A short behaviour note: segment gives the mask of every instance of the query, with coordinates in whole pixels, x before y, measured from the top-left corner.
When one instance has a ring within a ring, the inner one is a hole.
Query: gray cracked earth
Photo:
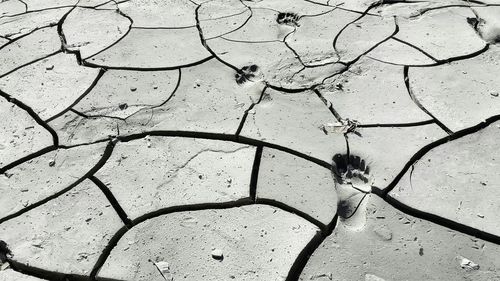
[[[189,0],[124,0],[0,0],[0,176],[0,280],[139,281],[206,280],[366,280],[500,280],[500,28],[500,1],[429,0],[425,1],[315,0]]]

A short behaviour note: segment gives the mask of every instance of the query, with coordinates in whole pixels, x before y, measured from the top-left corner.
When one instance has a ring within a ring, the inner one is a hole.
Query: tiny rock
[[[494,97],[498,97],[499,95],[499,93],[497,92],[491,92],[490,95]]]
[[[134,92],[138,89],[135,87],[130,87],[130,89],[133,93]]]
[[[372,274],[366,274],[365,277],[365,281],[385,281],[385,279],[384,279]]]
[[[223,259],[223,254],[221,250],[219,249],[215,249],[213,250],[212,250],[211,254],[212,258],[216,259],[217,260],[222,261]]]
[[[170,266],[168,262],[162,261],[158,261],[160,262],[154,262],[155,265],[162,275],[165,280],[168,281],[173,281],[174,279],[170,271]]]
[[[460,264],[461,268],[466,270],[467,271],[477,270],[481,267],[479,265],[468,259],[464,257],[458,257],[460,260]]]
[[[392,232],[386,225],[382,225],[380,226],[375,228],[374,230],[375,234],[383,240],[385,241],[389,241],[392,240]]]
[[[128,108],[128,104],[126,103],[121,103],[120,105],[119,103],[119,108],[120,110],[124,110]]]
[[[53,70],[54,69],[54,65],[47,65],[46,68],[46,70]]]
[[[52,159],[50,160],[49,161],[49,166],[52,167],[55,165],[55,161],[56,160]]]

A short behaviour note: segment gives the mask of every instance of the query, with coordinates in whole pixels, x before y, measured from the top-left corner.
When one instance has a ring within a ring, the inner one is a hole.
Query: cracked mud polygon
[[[300,281],[357,280],[500,280],[500,2],[495,0],[393,1],[357,0],[167,0],[0,0],[0,173],[0,281],[129,281],[225,280]]]

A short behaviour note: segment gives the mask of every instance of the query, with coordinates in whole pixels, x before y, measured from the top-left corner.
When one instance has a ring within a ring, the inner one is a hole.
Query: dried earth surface
[[[500,280],[500,1],[430,0],[423,1],[333,0],[167,0],[0,0],[0,145],[0,281],[176,281],[180,280],[313,281],[346,280],[378,281],[401,280]]]

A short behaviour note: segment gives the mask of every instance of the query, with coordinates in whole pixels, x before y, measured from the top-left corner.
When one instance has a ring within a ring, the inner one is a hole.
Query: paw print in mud
[[[280,24],[288,25],[293,26],[300,26],[298,22],[300,20],[300,16],[294,13],[279,13],[277,19],[277,23]]]
[[[251,65],[242,67],[235,75],[236,82],[240,85],[248,81],[254,81],[257,76],[258,76],[259,68],[257,65],[253,64]]]

